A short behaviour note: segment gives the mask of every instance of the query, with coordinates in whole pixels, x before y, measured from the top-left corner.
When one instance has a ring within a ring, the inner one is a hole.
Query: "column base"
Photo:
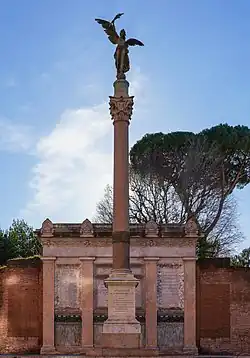
[[[56,350],[54,346],[49,346],[43,345],[40,350],[40,354],[42,354],[51,355],[56,353]]]
[[[198,355],[198,348],[195,346],[184,346],[183,349],[183,353],[187,354],[188,355]]]

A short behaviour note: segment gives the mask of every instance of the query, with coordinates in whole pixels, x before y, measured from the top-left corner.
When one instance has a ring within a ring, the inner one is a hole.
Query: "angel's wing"
[[[108,36],[109,40],[114,44],[116,45],[118,41],[119,37],[116,31],[114,24],[108,21],[100,19],[95,19],[96,22],[100,24],[103,28],[105,32]]]
[[[114,22],[122,16],[125,14],[123,13],[118,13],[114,18],[112,21],[113,25],[114,23]]]
[[[126,43],[127,45],[132,46],[136,46],[136,45],[140,46],[144,46],[144,44],[140,41],[136,39],[132,38],[131,38],[127,40]]]

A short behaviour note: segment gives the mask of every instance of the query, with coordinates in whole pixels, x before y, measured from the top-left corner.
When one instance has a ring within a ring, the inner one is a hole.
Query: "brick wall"
[[[40,259],[36,258],[34,259],[28,259],[10,260],[6,268],[0,269],[0,353],[23,353],[27,352],[34,353],[39,352],[42,339],[42,267]]]
[[[207,260],[198,263],[197,268],[197,343],[202,353],[225,353],[229,354],[238,353],[236,354],[250,353],[250,269],[240,268],[232,268],[228,259],[217,259],[215,260]]]
[[[216,260],[205,260],[197,264],[197,343],[201,353],[250,354],[250,269],[238,268],[231,268],[228,260],[222,259]],[[42,267],[40,259],[10,260],[7,267],[0,270],[0,354],[13,353],[38,353],[40,349],[42,340]]]

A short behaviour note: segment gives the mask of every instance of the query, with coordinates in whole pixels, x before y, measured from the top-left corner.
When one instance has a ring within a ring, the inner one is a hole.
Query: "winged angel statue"
[[[95,19],[96,22],[100,24],[103,28],[108,37],[112,44],[116,45],[116,49],[114,55],[117,72],[117,79],[125,79],[125,73],[130,70],[129,53],[129,49],[128,51],[129,46],[136,46],[134,45],[143,46],[145,45],[142,42],[136,39],[132,38],[126,40],[126,33],[124,29],[120,30],[120,35],[117,34],[115,26],[115,21],[121,17],[124,13],[118,13],[111,22],[101,19]]]

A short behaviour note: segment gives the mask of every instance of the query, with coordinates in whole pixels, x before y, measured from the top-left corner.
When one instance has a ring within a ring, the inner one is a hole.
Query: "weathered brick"
[[[0,270],[0,353],[33,353],[39,352],[42,340],[42,269],[38,259],[36,263],[23,260],[22,262],[17,260],[16,262],[11,262],[7,268]]]
[[[214,265],[212,260],[207,260],[205,264],[199,263],[197,269],[197,328],[198,342],[201,352],[206,353],[250,354],[250,269],[240,268],[229,268],[225,259],[220,266],[220,261],[217,259]]]

